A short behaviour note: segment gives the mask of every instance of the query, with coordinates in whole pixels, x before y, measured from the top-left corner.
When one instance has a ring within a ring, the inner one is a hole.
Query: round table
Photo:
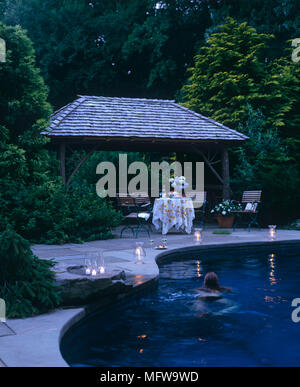
[[[178,231],[180,229],[185,231],[190,234],[192,229],[193,224],[193,220],[195,216],[192,198],[184,198],[160,198],[155,200],[153,210],[153,218],[152,222],[157,230],[162,229],[162,234],[167,234],[170,229],[175,226]]]

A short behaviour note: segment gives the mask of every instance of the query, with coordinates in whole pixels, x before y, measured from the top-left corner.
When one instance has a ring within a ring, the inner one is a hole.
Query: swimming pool
[[[300,366],[300,323],[294,323],[291,318],[292,310],[291,304],[293,299],[300,297],[299,275],[300,271],[300,247],[285,248],[278,246],[270,247],[262,246],[258,248],[202,250],[198,252],[174,254],[160,263],[160,278],[157,286],[135,298],[113,306],[104,313],[93,316],[69,331],[62,341],[61,350],[66,361],[73,366]],[[218,274],[221,285],[231,287],[234,292],[224,294],[221,300],[204,302],[199,300],[196,289],[202,285],[204,275],[211,270]]]

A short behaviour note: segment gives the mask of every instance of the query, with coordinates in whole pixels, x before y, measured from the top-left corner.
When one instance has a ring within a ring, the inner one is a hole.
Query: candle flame
[[[100,266],[100,269],[99,270],[101,274],[104,274],[105,273],[105,269],[104,266]]]

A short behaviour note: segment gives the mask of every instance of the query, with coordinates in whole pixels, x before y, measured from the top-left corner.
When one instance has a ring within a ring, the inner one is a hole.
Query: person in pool
[[[205,275],[203,286],[203,287],[196,290],[201,294],[199,294],[199,298],[207,300],[213,300],[222,298],[222,297],[221,293],[226,292],[230,292],[233,290],[232,289],[225,287],[221,287],[219,283],[219,280],[217,274],[213,272],[210,272]]]
[[[196,312],[197,316],[202,318],[205,315],[221,316],[227,314],[233,313],[239,309],[239,304],[232,300],[223,297],[222,293],[232,292],[232,288],[224,287],[220,286],[219,281],[217,274],[213,272],[210,272],[205,275],[203,287],[196,289],[197,294],[196,299],[198,300],[191,303],[191,309]],[[212,303],[210,302],[215,301]]]

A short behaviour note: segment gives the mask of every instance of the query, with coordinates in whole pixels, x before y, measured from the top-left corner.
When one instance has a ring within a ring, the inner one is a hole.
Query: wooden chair
[[[137,238],[139,231],[145,230],[150,238],[150,232],[152,231],[151,226],[146,222],[150,219],[151,214],[143,204],[139,205],[136,201],[136,199],[134,196],[126,195],[117,195],[117,201],[119,210],[121,211],[125,219],[125,226],[121,229],[120,237],[122,238],[123,233],[126,229],[130,229],[133,235]]]
[[[189,196],[187,193],[187,196],[192,198],[194,206],[195,215],[195,219],[198,215],[199,216],[200,222],[200,227],[203,227],[204,225],[204,221],[206,208],[207,202],[207,192],[205,191],[201,192],[191,193]]]
[[[242,205],[243,209],[239,211],[234,211],[236,216],[236,220],[233,229],[235,230],[238,225],[247,225],[249,233],[252,226],[256,224],[260,229],[260,225],[257,220],[259,206],[261,202],[261,198],[262,190],[257,190],[255,191],[244,191],[242,197],[240,204]]]

